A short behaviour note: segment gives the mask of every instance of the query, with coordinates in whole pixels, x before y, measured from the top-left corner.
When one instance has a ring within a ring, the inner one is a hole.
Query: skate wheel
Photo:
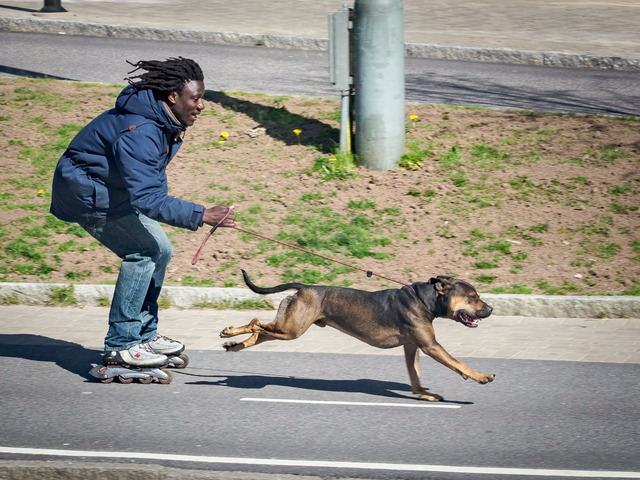
[[[121,375],[117,377],[119,378],[120,383],[126,384],[130,384],[133,380],[133,377],[125,377]]]
[[[185,354],[181,354],[177,356],[184,362],[184,363],[180,365],[175,365],[175,368],[179,369],[183,369],[187,367],[189,363],[189,357]]]
[[[158,382],[162,384],[170,384],[172,380],[172,373],[167,369],[161,369],[162,372],[168,376],[168,377],[169,378],[165,379],[158,378]]]
[[[100,382],[106,384],[112,383],[114,379],[114,377],[110,377],[108,378],[100,379]]]
[[[152,382],[153,381],[153,377],[149,375],[150,376],[144,377],[142,377],[138,378],[139,383],[146,384],[148,384]]]

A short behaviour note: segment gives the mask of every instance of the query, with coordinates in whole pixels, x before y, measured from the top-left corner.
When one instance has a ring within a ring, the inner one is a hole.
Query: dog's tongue
[[[478,322],[477,324],[476,319],[465,313],[462,313],[461,316],[462,323],[466,326],[470,328],[474,328],[478,327]]]

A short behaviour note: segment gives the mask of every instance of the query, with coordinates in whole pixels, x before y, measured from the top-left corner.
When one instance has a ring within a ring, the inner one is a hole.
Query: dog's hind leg
[[[404,345],[405,359],[413,393],[417,395],[421,400],[434,401],[440,401],[444,399],[441,396],[436,394],[427,392],[421,385],[419,375],[419,350],[417,345],[412,343],[408,343]]]
[[[253,318],[249,324],[239,327],[228,327],[224,329],[220,332],[220,338],[226,338],[244,334],[255,333],[257,329],[262,327],[261,321],[257,318]]]

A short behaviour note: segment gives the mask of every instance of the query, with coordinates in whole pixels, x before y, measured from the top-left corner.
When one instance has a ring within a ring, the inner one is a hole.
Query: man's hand
[[[234,206],[227,207],[218,205],[210,208],[206,209],[203,216],[203,223],[213,226],[217,225],[224,217],[224,221],[218,227],[235,227],[235,217]]]

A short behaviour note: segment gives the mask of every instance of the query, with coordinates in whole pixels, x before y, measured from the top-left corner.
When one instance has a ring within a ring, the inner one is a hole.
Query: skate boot
[[[141,383],[151,383],[155,378],[159,383],[167,384],[171,382],[172,376],[170,372],[160,367],[168,366],[169,362],[167,356],[154,353],[147,344],[140,344],[125,350],[105,352],[103,356],[103,365],[94,367],[89,373],[93,376],[99,379],[104,383],[111,383],[116,376],[121,383],[131,383],[135,377]]]
[[[146,343],[154,353],[159,354],[166,355],[169,361],[169,365],[179,369],[185,368],[189,364],[189,359],[187,355],[182,353],[186,346],[180,342],[159,334]]]

